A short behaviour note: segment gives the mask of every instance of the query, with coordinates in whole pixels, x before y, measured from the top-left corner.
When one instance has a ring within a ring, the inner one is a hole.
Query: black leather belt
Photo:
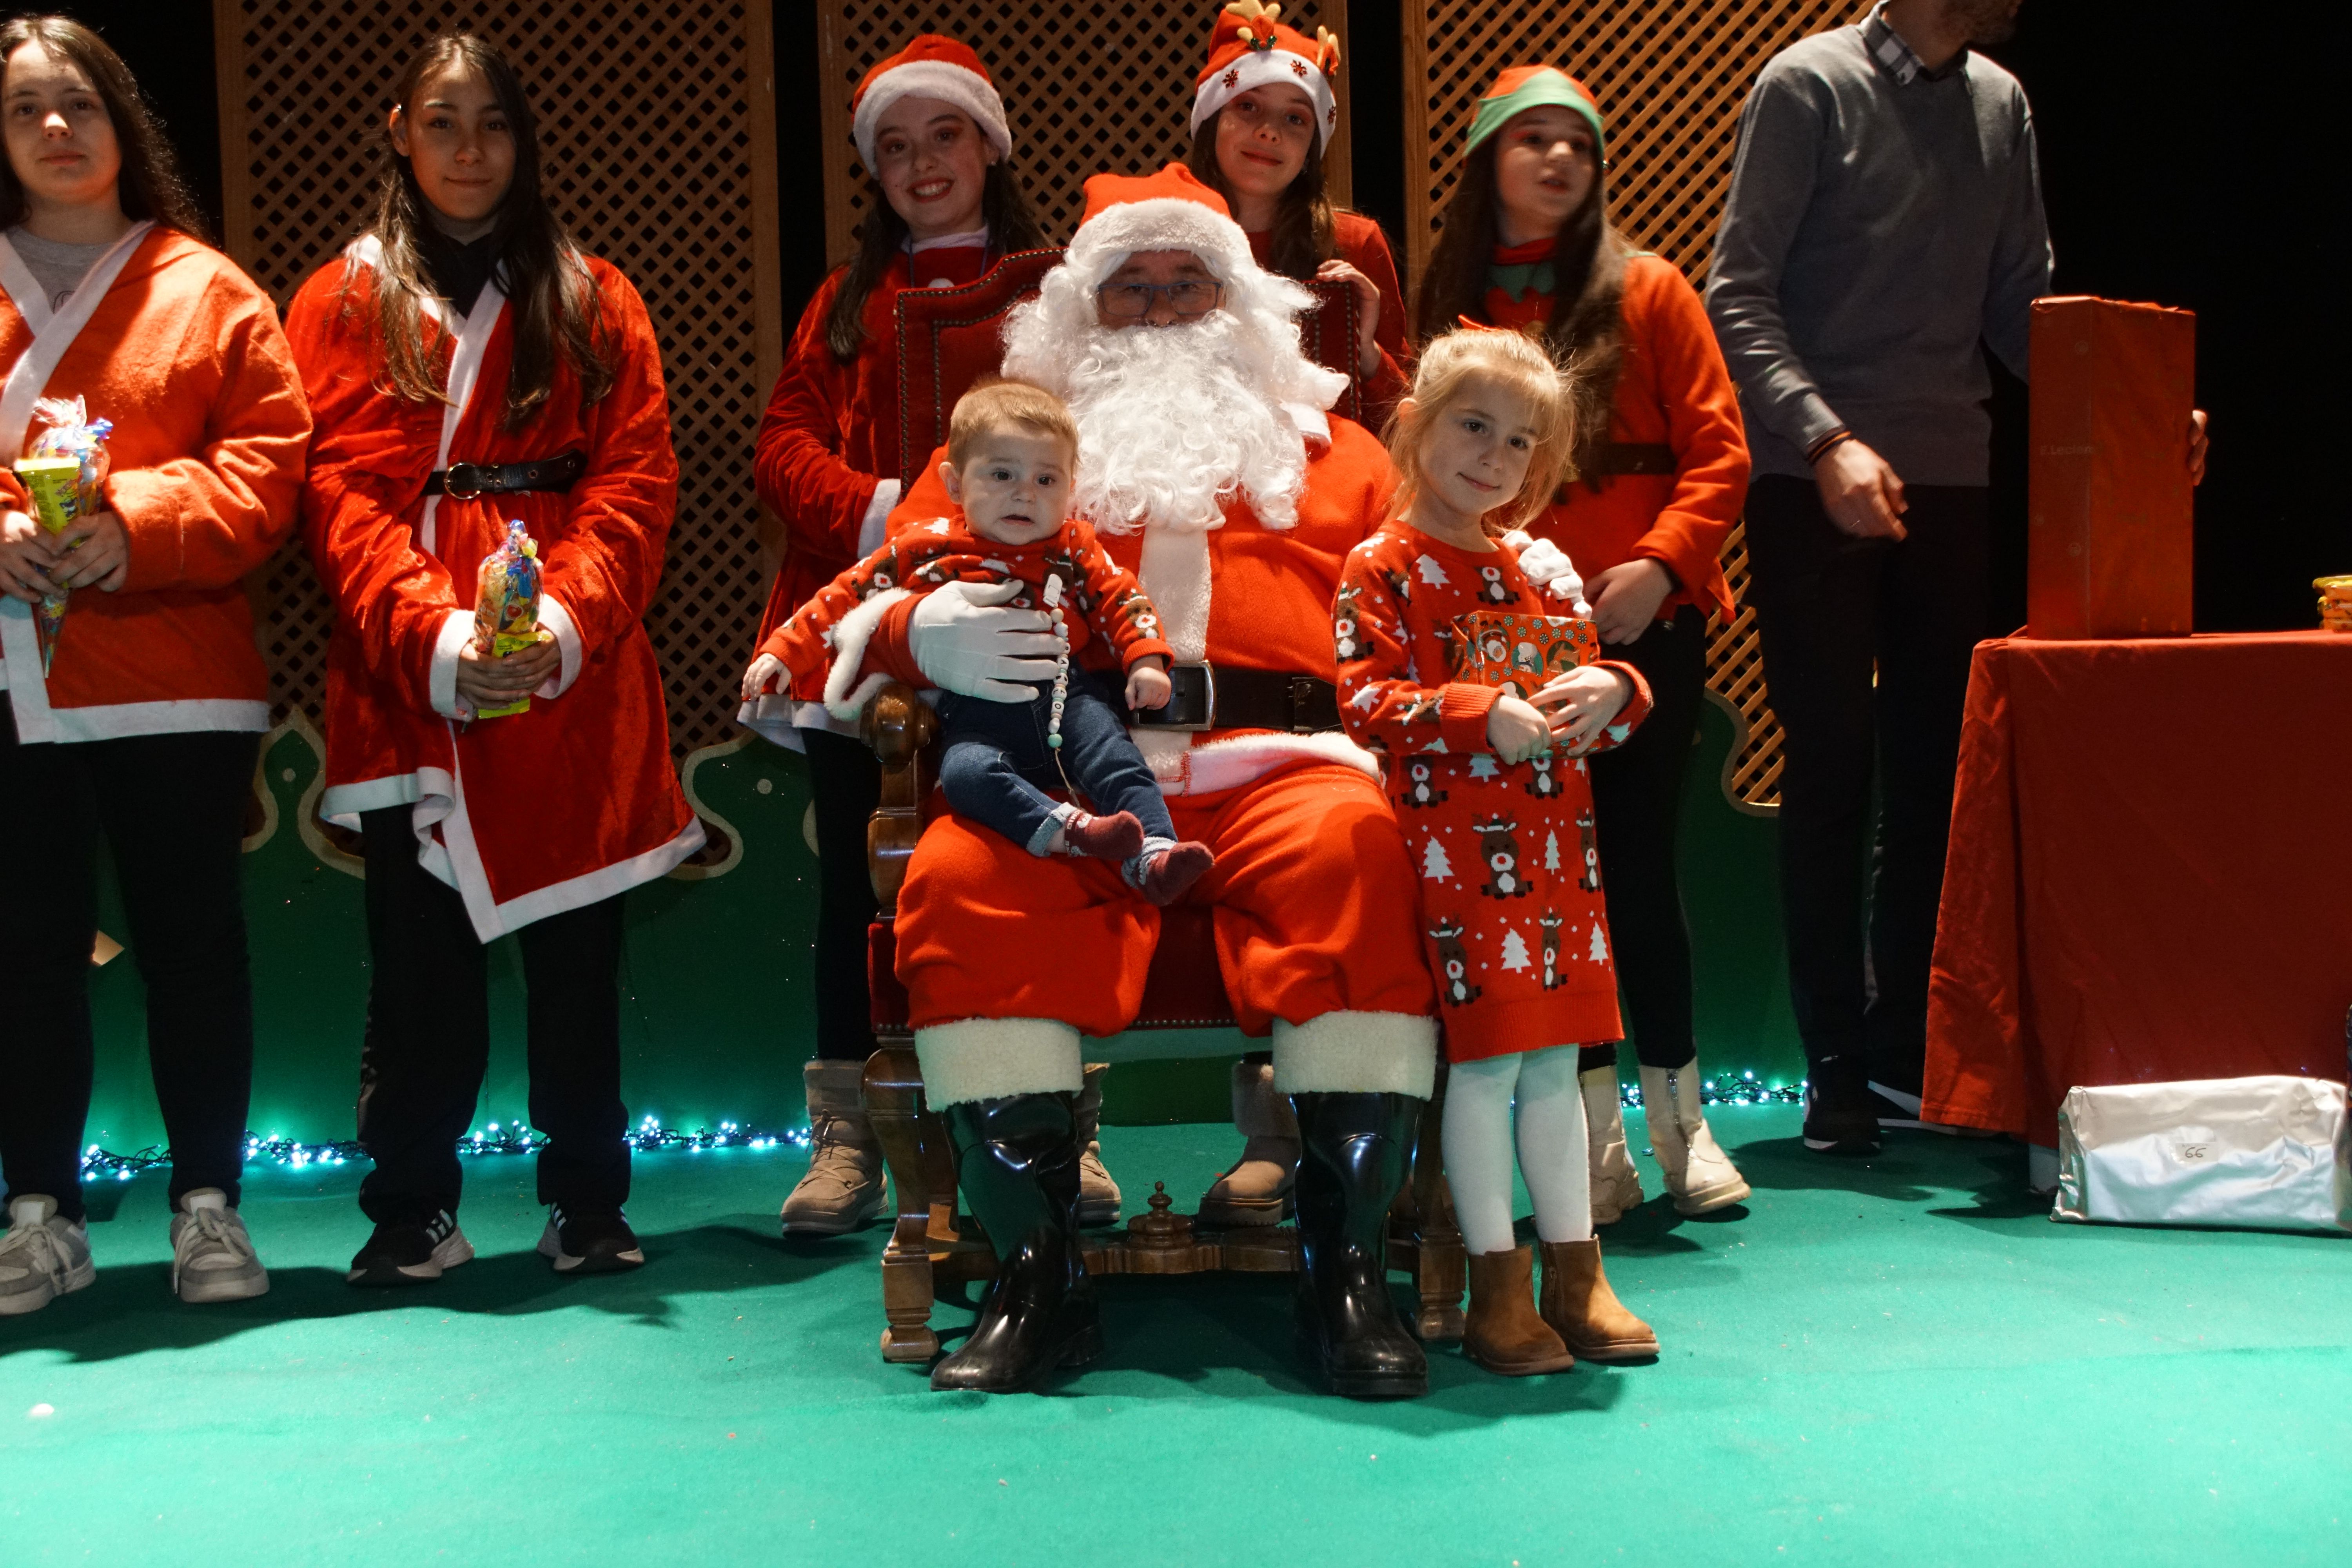
[[[1214,729],[1258,729],[1302,734],[1336,731],[1340,727],[1335,686],[1331,681],[1307,675],[1189,662],[1174,664],[1169,671],[1172,689],[1170,702],[1164,708],[1130,712],[1129,722],[1138,728],[1198,731]]]
[[[425,494],[446,494],[455,500],[471,500],[482,495],[537,491],[567,491],[586,470],[587,455],[576,449],[551,458],[501,465],[483,465],[460,462],[429,475]]]
[[[1672,447],[1664,444],[1611,443],[1601,448],[1594,467],[1581,477],[1592,481],[1621,475],[1674,476],[1679,472],[1679,461]],[[1570,485],[1562,484],[1556,494],[1555,504],[1567,504],[1570,498]]]

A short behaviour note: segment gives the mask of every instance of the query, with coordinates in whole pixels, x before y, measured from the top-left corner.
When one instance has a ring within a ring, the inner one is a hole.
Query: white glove
[[[1017,580],[983,585],[954,580],[919,600],[908,617],[909,651],[926,678],[942,690],[1002,702],[1027,702],[1036,695],[1032,686],[1011,683],[1052,681],[1062,645],[1051,632],[1049,617],[1042,611],[1003,607],[1025,590]]]
[[[1534,538],[1522,531],[1515,531],[1504,540],[1517,552],[1518,563],[1523,573],[1554,597],[1568,603],[1578,616],[1590,615],[1590,606],[1584,599],[1583,582],[1567,554],[1552,540]]]

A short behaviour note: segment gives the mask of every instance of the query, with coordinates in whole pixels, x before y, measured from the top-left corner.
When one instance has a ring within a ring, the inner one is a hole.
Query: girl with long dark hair
[[[756,441],[755,471],[760,497],[783,520],[787,543],[758,640],[762,643],[812,595],[884,542],[886,519],[901,494],[895,470],[898,394],[894,306],[903,289],[971,284],[1007,254],[1045,246],[1010,163],[1012,145],[1003,104],[977,54],[957,40],[925,33],[868,70],[853,97],[853,131],[868,178],[858,252],[824,279],[804,310]],[[803,1073],[814,1142],[808,1170],[784,1202],[780,1221],[785,1235],[834,1236],[870,1223],[883,1201],[883,1164],[859,1100],[863,1065],[875,1047],[866,984],[867,930],[877,910],[866,865],[866,826],[878,800],[878,765],[852,726],[784,693],[782,663],[756,656],[742,679],[741,722],[807,756],[820,865],[815,963],[815,1050]],[[1096,1159],[1087,1170],[1089,1218],[1108,1222],[1119,1196]]]
[[[1607,874],[1610,924],[1635,1041],[1651,1141],[1678,1212],[1703,1213],[1741,1201],[1750,1190],[1706,1127],[1694,1034],[1690,943],[1676,879],[1675,842],[1680,795],[1703,698],[1708,620],[1735,614],[1717,555],[1744,502],[1748,460],[1735,392],[1698,296],[1674,265],[1633,247],[1608,221],[1602,116],[1586,88],[1556,67],[1511,67],[1481,99],[1419,302],[1418,332],[1426,341],[1464,320],[1539,331],[1559,365],[1573,372],[1580,403],[1572,477],[1529,531],[1563,549],[1580,573],[1607,654],[1641,669],[1655,699],[1651,717],[1625,745],[1591,759],[1594,837],[1587,841],[1590,871]],[[1583,1066],[1595,1223],[1609,1224],[1643,1196],[1625,1143],[1613,1047],[1588,1047]]]
[[[470,1121],[488,1061],[487,943],[517,932],[529,1000],[530,1120],[549,1140],[538,1157],[538,1197],[551,1209],[539,1248],[560,1272],[625,1270],[644,1258],[623,1212],[631,1171],[620,1085],[618,989],[625,889],[665,875],[703,843],[669,755],[661,681],[642,621],[660,576],[677,484],[658,348],[642,300],[616,268],[578,250],[549,206],[533,118],[520,80],[497,48],[462,33],[436,37],[406,68],[387,117],[377,207],[364,233],[303,286],[288,322],[318,423],[302,510],[305,541],[339,611],[329,650],[325,818],[364,834],[372,987],[361,1075],[359,1138],[374,1162],[360,1198],[375,1228],[348,1273],[360,1286],[424,1283],[474,1255],[456,1220],[461,1178],[455,1146]],[[536,643],[503,656],[475,635],[478,573],[516,521],[528,531],[541,572]]]
[[[153,1083],[172,1148],[173,1288],[189,1302],[248,1299],[268,1284],[237,1211],[253,1055],[251,992],[238,869],[258,733],[268,728],[268,688],[243,584],[290,531],[310,422],[273,305],[231,260],[210,247],[162,134],[121,59],[88,28],[62,16],[16,16],[0,26],[0,788],[40,835],[0,873],[0,1161],[7,1184],[8,1230],[0,1239],[0,1315],[33,1311],[94,1278],[79,1178],[94,1068],[88,979],[96,925],[98,838],[108,839],[145,995]],[[89,419],[111,422],[94,506],[52,536],[10,465],[58,423],[56,401],[79,398]],[[40,608],[64,596],[61,622]]]

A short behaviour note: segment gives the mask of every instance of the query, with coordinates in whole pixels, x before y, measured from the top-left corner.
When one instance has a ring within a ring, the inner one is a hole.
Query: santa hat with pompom
[[[1196,80],[1196,94],[1189,126],[1196,135],[1204,121],[1241,93],[1276,84],[1293,86],[1306,92],[1314,102],[1318,148],[1326,146],[1337,125],[1338,112],[1331,80],[1339,67],[1340,51],[1336,37],[1321,26],[1314,39],[1278,23],[1283,6],[1260,0],[1233,0],[1221,10],[1213,29],[1208,64]]]
[[[1231,216],[1226,200],[1181,163],[1171,163],[1147,177],[1100,173],[1085,181],[1085,213],[1066,253],[1066,265],[1091,289],[1098,285],[1137,251],[1187,249],[1228,281],[1258,270],[1246,235]]]
[[[882,116],[901,98],[919,96],[942,100],[967,113],[1001,158],[1011,155],[1012,142],[1003,101],[980,58],[967,46],[938,34],[920,34],[899,52],[877,62],[864,75],[852,99],[854,137],[861,160],[869,171],[876,165],[876,138]]]

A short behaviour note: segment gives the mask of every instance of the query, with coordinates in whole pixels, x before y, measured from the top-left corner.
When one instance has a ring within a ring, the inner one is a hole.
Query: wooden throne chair
[[[936,1298],[992,1277],[995,1257],[975,1219],[959,1213],[954,1162],[944,1121],[927,1109],[905,994],[895,974],[894,919],[908,862],[933,806],[935,718],[915,690],[895,682],[871,700],[862,723],[882,767],[881,803],[868,828],[869,865],[881,911],[870,930],[867,967],[877,1048],[864,1069],[864,1101],[887,1166],[896,1217],[881,1263],[885,1319],[880,1348],[886,1362],[928,1364],[940,1350],[929,1319]],[[968,287],[902,292],[897,302],[899,479],[908,486],[944,437],[950,411],[964,389],[1000,366],[1002,320],[1061,258],[1052,250],[1013,254]],[[1208,1230],[1177,1211],[1161,1184],[1120,1228],[1086,1233],[1085,1263],[1094,1274],[1290,1273],[1299,1268],[1299,1243],[1294,1225]],[[1443,1175],[1438,1134],[1444,1080],[1424,1116],[1410,1176],[1391,1213],[1389,1266],[1412,1274],[1419,1298],[1416,1328],[1426,1342],[1460,1339],[1465,1258]],[[1215,955],[1210,910],[1178,906],[1166,910],[1135,1031],[1232,1027],[1234,1018]],[[1308,351],[1321,364],[1351,368],[1359,321],[1353,293],[1344,283],[1310,283],[1320,303],[1301,323]],[[1361,407],[1354,380],[1336,412],[1356,418]]]

